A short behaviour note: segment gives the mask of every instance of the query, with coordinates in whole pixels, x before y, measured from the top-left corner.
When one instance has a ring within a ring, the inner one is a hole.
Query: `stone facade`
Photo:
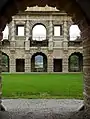
[[[8,24],[9,30],[9,35],[8,40],[10,45],[4,46],[3,44],[2,51],[3,52],[9,56],[9,70],[11,73],[16,72],[16,59],[24,59],[25,64],[24,65],[24,72],[29,73],[31,72],[31,59],[34,54],[38,52],[43,53],[46,55],[47,59],[47,72],[54,72],[54,59],[61,59],[62,61],[61,66],[62,64],[62,68],[61,72],[68,72],[68,60],[70,55],[76,52],[76,53],[78,52],[83,53],[83,47],[79,43],[78,47],[75,42],[71,43],[74,45],[69,45],[70,41],[69,40],[69,30],[70,26],[72,23],[71,17],[69,16],[64,12],[62,12],[56,9],[57,8],[53,8],[46,6],[45,8],[39,7],[36,6],[36,7],[29,8],[29,6],[25,12],[20,12],[15,16],[12,17],[12,21]],[[46,37],[48,40],[48,45],[43,47],[43,45],[41,46],[30,46],[30,40],[32,40],[32,33],[33,27],[37,24],[41,24],[45,26],[46,30]],[[16,26],[19,25],[23,25],[24,27],[24,36],[18,36],[16,33]],[[54,26],[61,26],[62,28],[62,34],[59,36],[54,36]],[[5,39],[2,40],[5,41]]]

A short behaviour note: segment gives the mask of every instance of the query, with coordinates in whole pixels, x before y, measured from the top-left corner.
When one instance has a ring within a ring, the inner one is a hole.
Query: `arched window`
[[[41,52],[39,52],[35,53],[33,56],[32,54],[31,63],[31,71],[34,72],[47,72],[47,56],[45,54]]]
[[[72,72],[79,72],[83,71],[83,57],[81,53],[75,53],[71,54],[71,56],[69,58],[69,71]]]
[[[79,56],[75,55],[72,55],[70,59],[70,69],[72,69],[72,71],[78,71],[79,69]]]
[[[34,26],[32,32],[32,39],[37,41],[41,41],[46,40],[46,27],[45,29],[44,25],[40,24],[38,24]]]
[[[3,53],[2,54],[2,72],[9,72],[9,56],[7,54]]]

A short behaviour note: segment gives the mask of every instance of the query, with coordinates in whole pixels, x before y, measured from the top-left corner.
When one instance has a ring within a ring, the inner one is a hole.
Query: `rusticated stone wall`
[[[90,114],[90,26],[86,23],[85,19],[82,19],[80,22],[80,27],[82,31],[82,35],[83,45],[83,54],[84,58],[83,59],[83,63],[84,77],[84,93],[83,91],[84,97],[84,101],[85,109],[86,113]]]

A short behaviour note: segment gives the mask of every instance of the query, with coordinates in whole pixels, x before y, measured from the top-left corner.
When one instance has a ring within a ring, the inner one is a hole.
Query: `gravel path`
[[[74,119],[73,115],[75,115],[78,111],[80,107],[83,103],[83,100],[67,99],[5,99],[7,100],[3,100],[3,105],[5,106],[6,110],[5,112],[0,112],[0,119]],[[79,119],[81,119],[80,117]]]

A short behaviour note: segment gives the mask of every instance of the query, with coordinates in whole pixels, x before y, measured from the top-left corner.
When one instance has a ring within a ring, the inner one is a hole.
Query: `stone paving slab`
[[[3,104],[6,108],[6,112],[0,112],[0,119],[70,119],[70,115],[78,111],[79,107],[83,104],[83,100],[67,99],[5,99],[4,101],[3,99]]]

